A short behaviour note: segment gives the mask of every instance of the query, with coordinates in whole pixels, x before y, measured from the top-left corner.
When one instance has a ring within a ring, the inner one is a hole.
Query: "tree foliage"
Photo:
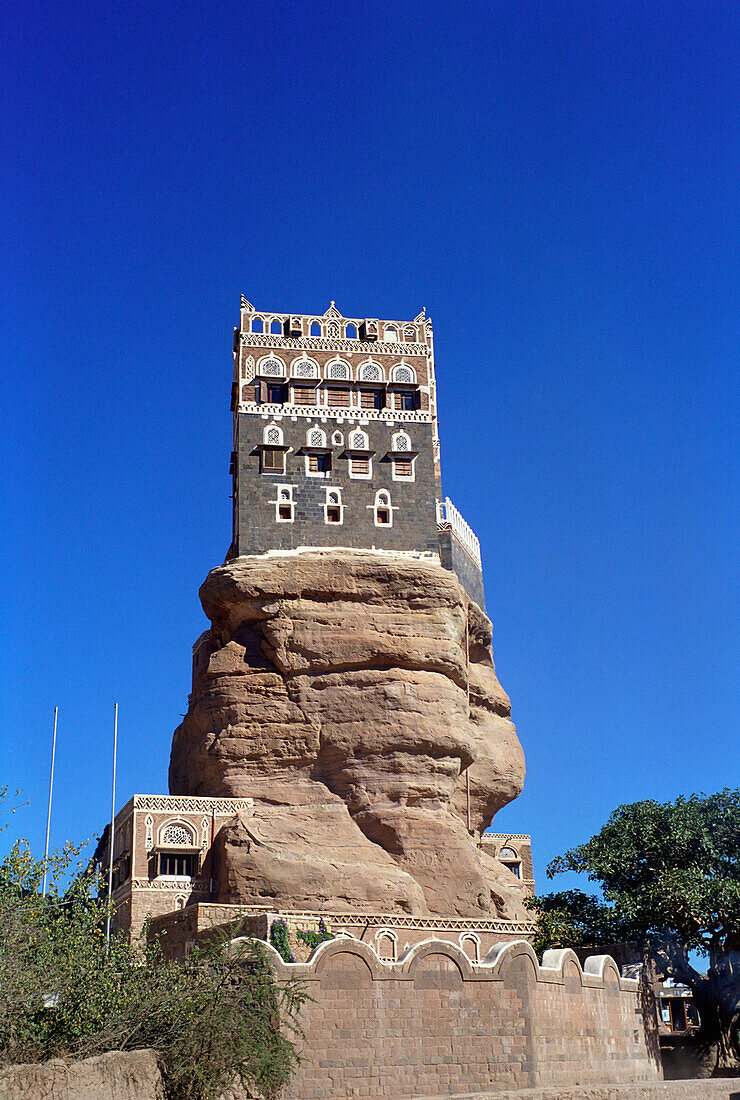
[[[54,1056],[84,1057],[108,1051],[151,1047],[160,1053],[170,1100],[216,1100],[236,1081],[266,1097],[277,1095],[297,1064],[295,1050],[284,1030],[295,1027],[303,993],[295,984],[278,987],[260,941],[244,941],[237,947],[214,939],[197,946],[184,961],[165,961],[156,945],[138,950],[121,936],[114,936],[107,948],[104,932],[107,903],[96,898],[98,883],[91,874],[80,874],[62,895],[58,887],[77,851],[70,848],[51,859],[51,889],[46,899],[38,892],[44,865],[34,860],[26,844],[19,841],[0,865],[0,1063],[43,1061]]]
[[[712,796],[696,795],[665,803],[648,800],[618,807],[597,835],[552,861],[547,868],[548,877],[568,871],[583,873],[601,888],[601,900],[579,890],[562,891],[530,900],[537,920],[536,950],[568,946],[596,946],[625,941],[638,941],[660,971],[691,986],[702,1017],[705,1037],[718,1040],[725,1051],[739,1053],[740,973],[740,790],[726,789]],[[707,957],[710,968],[705,976],[690,965],[687,954],[692,949]]]

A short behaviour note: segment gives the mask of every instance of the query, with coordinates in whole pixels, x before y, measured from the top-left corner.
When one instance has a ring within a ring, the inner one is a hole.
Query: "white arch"
[[[352,379],[352,372],[350,364],[339,357],[336,357],[326,363],[324,370],[324,377],[328,380],[348,381]]]
[[[357,375],[358,381],[377,382],[382,382],[386,379],[382,365],[371,359],[368,359],[359,365]]]
[[[319,367],[316,361],[308,357],[304,354],[303,356],[295,359],[290,363],[290,373],[292,378],[317,378],[319,375]]]
[[[417,380],[415,369],[404,362],[393,367],[391,374],[392,382],[408,384],[416,384]]]
[[[368,435],[360,429],[355,429],[350,432],[348,439],[348,448],[354,450],[368,450],[369,444]]]
[[[270,423],[263,429],[263,444],[270,447],[278,447],[282,446],[284,441],[283,430],[280,426],[274,423]]]
[[[312,447],[326,447],[326,434],[322,429],[317,426],[310,427],[306,434],[306,445]]]
[[[193,825],[179,818],[164,822],[159,828],[159,847],[197,847]]]
[[[380,959],[390,960],[394,962],[397,960],[397,950],[398,938],[396,933],[389,929],[383,928],[376,933],[375,942],[375,946],[376,953]],[[390,943],[390,952],[385,954],[382,947],[384,941]]]
[[[409,435],[402,431],[398,431],[392,437],[392,449],[396,452],[405,452],[411,450],[411,440]]]
[[[286,366],[283,360],[278,356],[271,353],[258,360],[255,374],[265,377],[285,379],[286,375]]]

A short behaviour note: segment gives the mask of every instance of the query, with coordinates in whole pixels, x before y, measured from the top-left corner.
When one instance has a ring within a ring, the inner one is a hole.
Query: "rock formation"
[[[254,808],[221,830],[216,843],[216,878],[221,899],[302,908],[445,915],[523,917],[515,881],[502,866],[476,849],[467,831],[468,811],[473,829],[487,828],[497,810],[520,794],[524,775],[523,754],[510,719],[510,704],[494,673],[490,621],[467,596],[454,574],[429,559],[359,550],[316,550],[238,558],[211,572],[199,593],[212,626],[196,645],[193,688],[188,713],[174,735],[170,771],[171,793],[250,797]]]

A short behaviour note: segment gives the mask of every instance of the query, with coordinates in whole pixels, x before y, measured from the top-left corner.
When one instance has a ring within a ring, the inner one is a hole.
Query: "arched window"
[[[393,381],[397,383],[408,384],[416,384],[416,375],[414,369],[404,364],[393,367],[392,376]]]
[[[344,440],[343,434],[339,431],[335,431],[332,436],[332,442],[333,446],[343,446]]]
[[[273,334],[277,334],[282,335],[283,331],[283,323],[278,320],[273,320],[270,327],[270,332]]]
[[[251,333],[264,333],[264,325],[262,319],[258,318],[253,318],[251,322]]]
[[[283,445],[283,431],[278,425],[270,424],[263,430],[263,443],[267,446],[274,447]]]
[[[291,375],[298,378],[317,378],[319,372],[317,362],[304,356],[303,358],[295,359],[291,364]]]
[[[327,325],[327,336],[332,339],[340,337],[340,327],[338,322],[334,321],[330,321]]]
[[[261,451],[261,473],[272,474],[285,474],[285,449],[283,445],[283,430],[275,424],[269,424],[263,431],[263,445]]]
[[[347,324],[345,331],[345,339],[357,339],[357,327],[353,324]]]
[[[285,365],[281,359],[273,355],[268,355],[259,360],[257,364],[256,374],[270,378],[284,378],[286,374]]]
[[[293,498],[293,486],[281,486],[278,490],[276,504],[276,522],[281,523],[292,523],[294,520],[295,510],[295,506]]]
[[[350,449],[359,450],[368,450],[368,437],[366,433],[360,430],[352,431],[349,437],[349,445]]]
[[[396,342],[398,338],[398,334],[395,327],[386,327],[385,332],[385,342]]]
[[[374,510],[374,522],[376,527],[388,527],[392,526],[393,518],[393,510],[391,504],[390,493],[386,490],[378,490],[375,495]]]
[[[383,371],[379,364],[370,361],[360,365],[358,372],[358,377],[359,381],[376,382],[383,381]]]
[[[326,443],[326,435],[324,431],[317,427],[313,427],[307,432],[306,441],[307,445],[313,447],[325,447]]]
[[[404,342],[416,342],[416,333],[414,329],[409,326],[404,331]]]
[[[411,441],[409,436],[403,432],[399,432],[394,434],[392,441],[394,451],[410,451],[411,447]]]
[[[349,364],[339,359],[335,359],[326,364],[325,375],[327,379],[334,380],[349,380],[351,376],[351,372]]]
[[[509,846],[505,846],[500,849],[497,857],[509,871],[518,878],[521,878],[521,861],[515,850]]]
[[[173,823],[166,826],[162,831],[160,835],[160,846],[175,847],[192,847],[194,843],[193,833],[189,827],[181,823]]]
[[[394,932],[387,930],[382,930],[377,933],[376,940],[376,953],[381,960],[387,962],[395,962],[397,959],[397,937]]]
[[[321,336],[321,326],[319,322],[312,322],[310,326],[310,336]]]
[[[343,522],[343,507],[342,503],[341,490],[337,489],[327,489],[324,507],[324,516],[325,524],[337,524],[341,525]]]

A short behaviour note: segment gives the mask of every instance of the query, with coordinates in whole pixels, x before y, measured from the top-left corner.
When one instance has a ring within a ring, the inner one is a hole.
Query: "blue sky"
[[[186,708],[192,643],[205,625],[196,590],[210,568],[222,561],[230,539],[230,344],[241,292],[259,308],[322,313],[332,298],[347,315],[411,318],[425,305],[435,324],[444,487],[481,537],[498,672],[509,694],[529,765],[525,793],[496,819],[496,829],[532,832],[540,887],[547,860],[595,832],[616,804],[738,785],[738,151],[738,6],[733,3],[468,2],[328,3],[8,3],[0,11],[3,66],[0,201],[5,275],[0,336],[5,419],[0,574],[5,650],[0,705],[0,778],[29,799],[11,825],[42,848],[53,706],[61,706],[53,845],[99,833],[108,813],[112,701],[120,701],[119,805],[134,791],[165,791],[171,733]]]

